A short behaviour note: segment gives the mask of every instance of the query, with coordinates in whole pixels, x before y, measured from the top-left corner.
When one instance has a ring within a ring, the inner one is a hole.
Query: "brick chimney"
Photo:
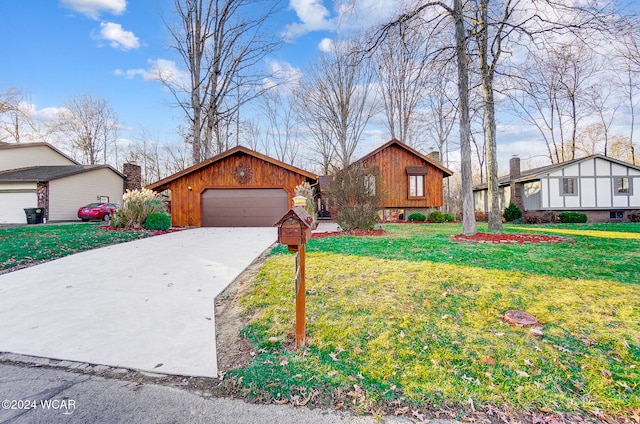
[[[509,163],[510,167],[510,179],[512,179],[516,178],[520,175],[521,171],[520,164],[520,159],[518,156],[514,155],[515,156],[512,156]]]
[[[524,213],[524,209],[522,197],[522,185],[513,181],[521,175],[520,160],[519,156],[513,155],[509,162],[510,174],[509,172],[510,186],[510,202],[516,204]]]
[[[432,151],[427,154],[427,157],[437,162],[437,163],[441,163],[441,157],[439,152],[437,151]]]
[[[124,191],[129,190],[138,190],[142,188],[141,173],[141,167],[135,164],[129,163],[123,163],[123,174],[125,174]]]

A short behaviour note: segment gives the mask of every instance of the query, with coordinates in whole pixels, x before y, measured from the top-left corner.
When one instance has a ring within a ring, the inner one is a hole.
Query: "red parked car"
[[[77,215],[82,221],[97,220],[109,221],[110,219],[119,208],[119,205],[114,203],[91,203],[80,208],[79,209]]]

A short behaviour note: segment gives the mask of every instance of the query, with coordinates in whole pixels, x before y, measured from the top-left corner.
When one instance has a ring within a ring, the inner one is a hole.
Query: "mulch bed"
[[[520,244],[525,243],[533,243],[538,244],[542,243],[546,244],[569,243],[575,242],[570,238],[558,236],[554,236],[534,234],[517,234],[505,233],[499,234],[479,232],[471,236],[467,236],[460,234],[451,237],[451,240],[458,242],[477,243],[491,243],[498,244],[502,243],[507,244],[512,243],[516,243]]]

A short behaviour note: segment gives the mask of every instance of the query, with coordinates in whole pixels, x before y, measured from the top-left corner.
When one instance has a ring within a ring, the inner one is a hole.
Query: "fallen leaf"
[[[357,347],[354,350],[354,354],[362,354],[364,352],[361,348]]]
[[[493,358],[489,357],[485,357],[481,359],[481,363],[490,364],[490,365],[494,365],[496,364],[496,360]]]
[[[401,329],[400,336],[402,338],[406,337],[405,336],[404,330],[403,332]]]
[[[282,405],[287,403],[290,401],[287,399],[280,400],[274,399],[274,403],[278,405]]]
[[[274,343],[275,343],[279,340],[278,339],[277,337],[270,337],[269,340],[269,342]]]
[[[163,367],[163,363],[159,363],[153,367],[155,368],[153,369],[161,367],[162,365]]]
[[[528,366],[533,366],[533,363],[528,359],[524,359],[524,364]]]
[[[520,370],[516,370],[516,373],[520,376],[525,378],[529,378],[531,376],[528,373]]]

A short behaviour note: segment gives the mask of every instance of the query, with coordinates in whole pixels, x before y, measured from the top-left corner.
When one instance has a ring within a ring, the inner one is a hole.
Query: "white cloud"
[[[136,49],[140,47],[140,43],[138,37],[135,36],[133,32],[124,30],[122,26],[119,24],[111,22],[100,22],[100,32],[92,35],[94,39],[108,42],[111,47],[126,50]]]
[[[327,53],[332,51],[334,46],[334,42],[333,40],[328,38],[323,38],[325,39],[322,39],[318,46],[318,49],[323,52]]]
[[[60,6],[73,10],[93,19],[98,19],[101,13],[106,12],[115,15],[120,15],[125,11],[127,4],[127,0],[60,0]]]
[[[346,31],[367,29],[374,25],[377,25],[390,20],[396,15],[401,13],[407,6],[406,1],[400,0],[388,0],[384,1],[374,0],[360,0],[356,1],[350,0],[342,0],[337,2],[336,9],[338,14],[337,25],[339,31]]]
[[[330,17],[330,12],[323,4],[322,0],[290,0],[290,8],[294,10],[299,18],[300,22],[287,25],[285,32],[286,38],[292,38],[312,31],[323,30],[331,30],[335,28],[335,23]]]
[[[264,88],[273,88],[277,86],[283,86],[287,90],[297,85],[300,81],[303,75],[302,71],[298,68],[293,67],[290,63],[283,61],[278,61],[272,60],[267,62],[271,77],[264,79],[263,84]]]
[[[141,68],[124,70],[118,69],[114,71],[115,75],[124,77],[128,79],[132,79],[139,76],[145,80],[154,81],[168,81],[174,84],[186,87],[189,81],[189,76],[187,72],[179,69],[174,61],[163,59],[148,60],[149,66],[146,70]]]

